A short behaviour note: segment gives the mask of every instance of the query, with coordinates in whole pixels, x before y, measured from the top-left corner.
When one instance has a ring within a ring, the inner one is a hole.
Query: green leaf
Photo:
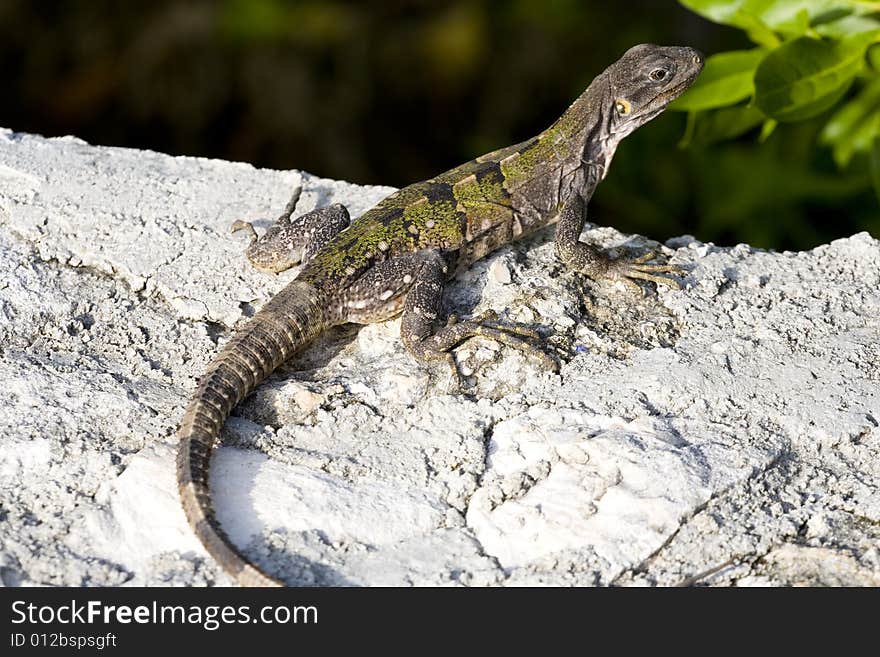
[[[880,22],[876,18],[854,15],[851,14],[829,22],[816,25],[814,30],[820,35],[826,37],[841,38],[860,33],[880,30]]]
[[[737,15],[747,0],[679,0],[680,4],[694,12],[699,14],[715,22],[725,24],[741,27],[737,21]]]
[[[866,48],[877,38],[878,32],[865,32],[839,41],[819,40],[803,37],[787,42],[764,58],[755,72],[755,104],[768,116],[779,121],[799,121],[819,114],[831,107],[844,95],[856,75],[863,68]]]
[[[874,73],[880,72],[880,47],[873,45],[868,48],[867,58],[868,64]]]
[[[760,46],[768,48],[775,48],[779,46],[781,42],[771,27],[770,27],[756,16],[752,14],[741,11],[735,15],[735,24],[745,31],[750,40]]]
[[[856,7],[859,3],[852,0],[773,0],[769,2],[748,2],[745,11],[753,11],[762,21],[773,29],[789,36],[799,36],[804,34],[815,20],[821,21],[830,14],[843,12],[850,13],[856,11]]]
[[[762,48],[751,50],[726,52],[709,57],[702,72],[693,85],[687,92],[670,105],[670,109],[682,111],[691,111],[712,109],[732,105],[752,96],[754,92],[754,73],[757,66],[766,53]]]
[[[811,28],[812,22],[810,13],[805,7],[796,12],[793,16],[789,17],[785,20],[773,22],[773,29],[783,34],[788,38],[793,38],[811,33]]]
[[[849,15],[862,16],[880,11],[880,2],[865,0],[679,0],[680,4],[712,21],[734,26],[747,31],[750,37],[754,37],[752,32],[756,21],[770,29],[791,37],[803,35],[810,26],[814,26]]]
[[[858,152],[870,152],[872,148],[874,140],[880,135],[880,114],[875,113],[858,126],[851,134],[849,139],[837,145],[835,151],[840,152],[839,158],[848,157]],[[849,163],[847,159],[845,163]],[[844,151],[846,148],[848,152]]]
[[[740,105],[732,107],[727,107],[716,110],[699,113],[696,118],[690,136],[694,144],[707,145],[738,137],[760,125],[766,119],[761,111],[749,105]]]
[[[737,27],[745,31],[751,40],[762,47],[775,47],[779,45],[779,41],[772,29],[760,19],[759,13],[765,9],[764,5],[771,4],[775,0],[679,0],[680,4],[712,21]]]
[[[861,91],[857,96],[847,103],[829,119],[819,136],[819,143],[826,146],[831,146],[834,159],[838,166],[842,168],[846,166],[856,152],[869,152],[874,139],[880,132],[880,80],[874,80]]]
[[[762,143],[766,142],[775,130],[778,124],[777,120],[771,119],[767,119],[763,124],[761,132],[758,140]]]

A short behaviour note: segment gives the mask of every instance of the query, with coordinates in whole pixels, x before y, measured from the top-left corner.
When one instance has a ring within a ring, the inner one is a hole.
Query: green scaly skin
[[[554,361],[528,341],[538,336],[528,328],[499,326],[492,316],[450,323],[435,331],[441,308],[443,284],[454,274],[495,249],[548,224],[557,223],[556,254],[566,265],[594,278],[617,278],[640,290],[635,279],[673,285],[677,267],[648,263],[653,254],[634,260],[616,259],[578,240],[586,220],[586,207],[598,183],[604,178],[620,140],[660,113],[693,82],[704,65],[701,54],[690,48],[641,45],[632,48],[599,76],[554,124],[535,138],[482,156],[428,180],[400,189],[350,224],[347,209],[335,204],[293,219],[299,188],[276,224],[259,239],[249,223],[236,222],[232,230],[246,229],[255,237],[246,254],[256,267],[275,272],[303,263],[299,277],[270,300],[218,353],[200,380],[179,428],[178,479],[183,507],[189,521],[210,554],[242,585],[281,585],[248,562],[229,539],[213,515],[208,484],[210,457],[224,422],[234,407],[275,369],[328,327],[348,322],[363,323],[382,321],[401,313],[401,338],[408,351],[420,362],[445,360],[456,383],[459,375],[450,350],[464,340],[478,334],[524,351],[552,368]]]

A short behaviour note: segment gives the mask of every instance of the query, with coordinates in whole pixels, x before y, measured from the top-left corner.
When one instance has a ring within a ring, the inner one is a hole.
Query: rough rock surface
[[[495,308],[505,319],[538,326],[562,367],[556,375],[516,352],[476,338],[457,349],[469,394],[446,394],[447,374],[414,364],[397,340],[399,322],[335,329],[257,390],[230,418],[211,478],[220,520],[251,558],[291,584],[489,585],[560,584],[880,584],[880,242],[863,233],[802,253],[768,253],[743,245],[722,249],[687,237],[670,240],[662,251],[689,270],[683,291],[663,288],[640,299],[620,285],[593,283],[561,270],[554,259],[550,230],[499,251],[461,276],[447,293],[448,308],[461,316]],[[305,186],[301,209],[339,200],[357,215],[390,191],[235,163],[91,146],[75,138],[48,139],[0,130],[0,554],[0,577],[5,585],[228,584],[187,528],[174,482],[174,432],[195,379],[234,327],[296,274],[266,275],[248,268],[243,257],[244,237],[228,232],[233,219],[252,218],[264,229],[300,179]],[[644,246],[610,229],[595,229],[585,237],[606,245]]]

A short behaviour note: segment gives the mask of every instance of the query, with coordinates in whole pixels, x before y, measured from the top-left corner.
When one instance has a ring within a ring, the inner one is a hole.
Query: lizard
[[[397,190],[352,222],[345,206],[336,203],[293,217],[302,186],[298,186],[279,219],[260,237],[249,222],[235,221],[232,230],[246,229],[252,236],[245,255],[256,268],[276,272],[300,265],[298,276],[263,305],[221,348],[199,380],[178,428],[177,482],[185,516],[208,552],[241,586],[278,586],[283,585],[251,563],[230,540],[213,513],[208,478],[211,456],[230,411],[271,373],[328,328],[347,323],[367,324],[401,315],[400,334],[403,346],[419,363],[446,362],[456,384],[458,373],[452,349],[472,336],[484,336],[525,352],[554,367],[556,362],[531,342],[538,334],[527,327],[502,325],[493,314],[441,323],[443,285],[462,270],[500,246],[549,224],[556,224],[555,253],[563,264],[594,279],[612,278],[629,284],[642,293],[638,280],[677,286],[680,267],[653,263],[654,253],[634,258],[616,255],[581,241],[589,199],[605,176],[621,139],[658,115],[692,84],[703,68],[703,55],[691,47],[640,44],[627,50],[622,57],[597,76],[556,122],[532,139],[485,154],[435,177]]]

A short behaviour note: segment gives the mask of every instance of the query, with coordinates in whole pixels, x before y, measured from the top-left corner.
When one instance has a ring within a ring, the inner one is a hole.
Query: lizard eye
[[[649,75],[650,79],[659,82],[665,79],[668,75],[668,71],[661,68],[657,68],[652,71]]]
[[[618,112],[623,115],[629,114],[631,110],[631,104],[627,100],[623,99],[619,99],[615,101],[615,107]]]

